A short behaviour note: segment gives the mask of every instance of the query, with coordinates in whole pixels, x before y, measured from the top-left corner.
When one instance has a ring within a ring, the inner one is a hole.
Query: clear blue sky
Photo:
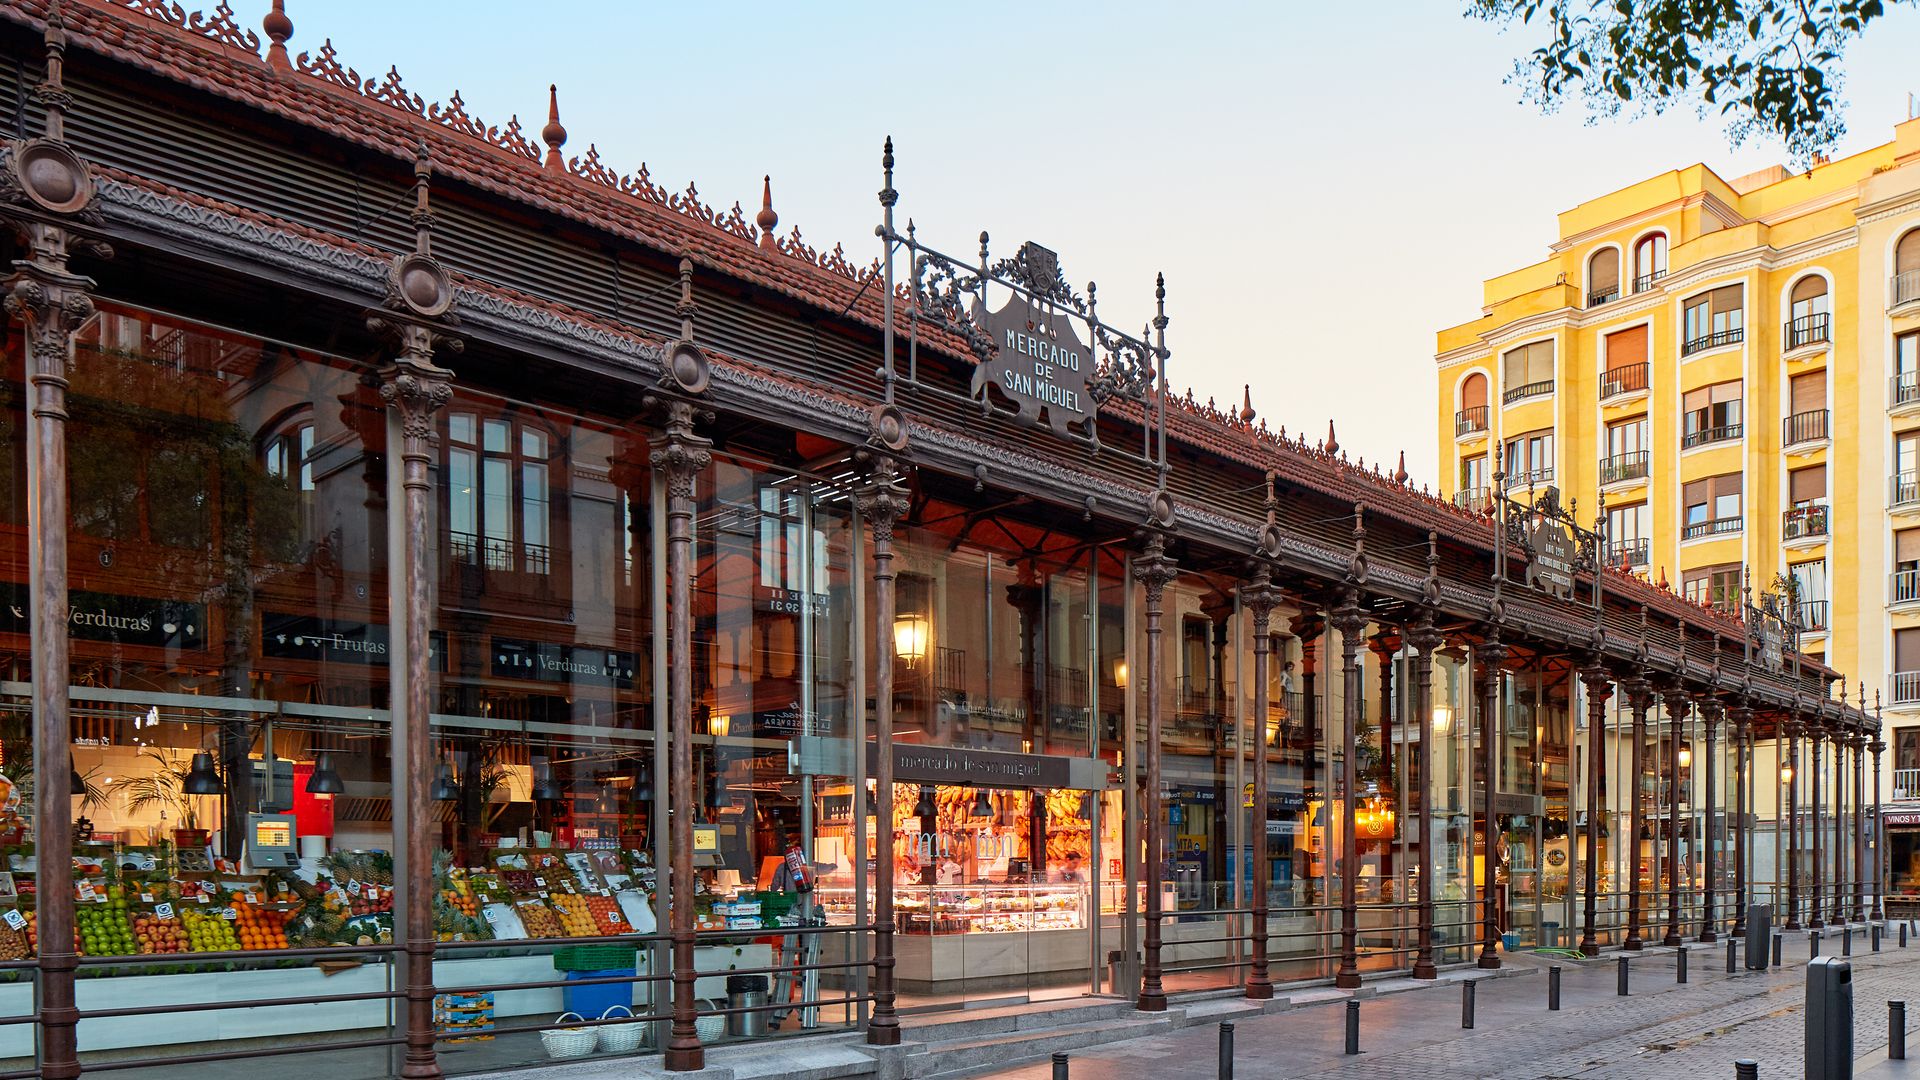
[[[966,254],[983,228],[1003,254],[1029,238],[1057,250],[1069,281],[1099,281],[1102,313],[1125,326],[1145,321],[1155,271],[1167,274],[1174,386],[1237,401],[1244,382],[1268,424],[1319,433],[1337,417],[1342,446],[1373,461],[1405,450],[1416,483],[1434,480],[1434,331],[1478,316],[1481,280],[1543,258],[1560,210],[1655,173],[1703,160],[1729,178],[1785,159],[1775,145],[1727,146],[1719,119],[1682,110],[1659,120],[1587,122],[1578,106],[1544,118],[1502,80],[1536,36],[1462,18],[1465,0],[1234,4],[841,4],[288,0],[296,53],[332,38],[344,61],[371,78],[396,65],[412,92],[443,102],[457,87],[472,114],[499,125],[516,112],[531,134],[544,122],[547,84],[558,83],[570,155],[596,143],[608,165],[630,172],[643,162],[669,191],[694,181],[712,206],[757,209],[761,174],[771,173],[782,233],[795,224],[816,248],[843,242],[856,263],[876,256],[880,141],[896,138],[901,213],[915,218],[921,239]],[[1920,86],[1920,9],[1898,8],[1849,52],[1845,153],[1886,141]],[[256,29],[269,0],[234,0],[238,20]]]

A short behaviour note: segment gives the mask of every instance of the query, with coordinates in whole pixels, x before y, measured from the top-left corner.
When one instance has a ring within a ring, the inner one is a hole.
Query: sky
[[[691,180],[716,210],[740,201],[750,220],[769,174],[782,235],[795,225],[815,248],[844,244],[856,264],[876,257],[880,144],[895,138],[900,214],[915,221],[921,241],[968,256],[986,229],[999,256],[1029,239],[1056,250],[1069,282],[1098,281],[1102,316],[1123,327],[1151,317],[1154,274],[1166,275],[1173,388],[1238,403],[1244,383],[1268,425],[1322,436],[1331,417],[1348,454],[1391,463],[1403,449],[1415,484],[1436,481],[1435,331],[1479,317],[1482,280],[1545,258],[1560,210],[1664,171],[1703,161],[1728,179],[1787,159],[1773,143],[1729,147],[1721,120],[1684,106],[1661,118],[1589,122],[1579,103],[1545,116],[1503,80],[1540,35],[1463,18],[1466,0],[1221,3],[723,3],[288,0],[295,55],[331,38],[343,62],[374,78],[396,66],[410,91],[441,102],[458,89],[470,114],[499,125],[516,113],[531,136],[544,124],[547,86],[557,82],[569,156],[597,145],[604,163],[626,173],[646,163],[655,182],[678,192]],[[1920,7],[1897,8],[1848,50],[1843,155],[1887,141],[1920,86]],[[270,0],[233,0],[241,25],[257,29]]]

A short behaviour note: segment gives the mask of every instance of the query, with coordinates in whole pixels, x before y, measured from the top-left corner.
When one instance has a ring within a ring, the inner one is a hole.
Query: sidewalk
[[[1361,1006],[1361,1056],[1344,1055],[1345,1006],[1313,1006],[1237,1022],[1235,1034],[1235,1075],[1239,1080],[1293,1077],[1489,1077],[1501,1080],[1639,1080],[1732,1077],[1736,1059],[1757,1059],[1760,1077],[1797,1077],[1802,1074],[1804,965],[1810,952],[1805,934],[1792,934],[1785,943],[1783,967],[1763,973],[1740,972],[1726,976],[1724,943],[1689,950],[1689,984],[1675,984],[1675,949],[1650,949],[1629,959],[1631,996],[1617,997],[1615,953],[1595,961],[1552,961],[1562,968],[1562,1011],[1547,1011],[1547,963],[1526,954],[1510,955],[1506,962],[1539,969],[1530,977],[1482,982],[1477,989],[1475,1030],[1460,1029],[1460,995],[1417,994],[1364,1001]],[[1920,942],[1902,951],[1890,939],[1876,955],[1858,930],[1854,939],[1855,1052],[1862,1078],[1920,1077],[1920,1063],[1886,1061],[1888,999],[1906,998],[1920,1011]],[[1217,1075],[1218,1028],[1204,1025],[1073,1054],[1069,1064],[1072,1080],[1213,1080]],[[972,1075],[1038,1080],[1052,1076],[1048,1063]],[[1840,954],[1838,934],[1822,940],[1821,955]]]

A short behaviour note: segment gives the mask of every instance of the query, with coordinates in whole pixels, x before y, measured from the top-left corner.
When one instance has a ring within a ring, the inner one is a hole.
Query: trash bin
[[[768,978],[761,975],[734,975],[726,978],[727,1004],[729,1009],[760,1009],[752,1012],[730,1012],[727,1018],[728,1035],[742,1037],[764,1036],[768,1030],[768,1014],[763,1007],[769,1004]]]
[[[1853,991],[1850,963],[1838,957],[1814,957],[1806,966],[1804,1080],[1851,1080],[1853,1073]]]
[[[1542,947],[1551,948],[1561,948],[1560,933],[1561,926],[1557,921],[1543,920],[1541,924],[1541,932],[1540,939]]]

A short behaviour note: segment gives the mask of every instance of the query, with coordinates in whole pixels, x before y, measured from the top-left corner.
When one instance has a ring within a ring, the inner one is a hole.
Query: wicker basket
[[[598,1035],[593,1027],[558,1027],[540,1030],[540,1038],[549,1057],[556,1060],[563,1060],[586,1056],[594,1052],[598,1043]],[[564,1024],[569,1018],[584,1022],[584,1018],[573,1012],[565,1012],[555,1019],[557,1024]]]
[[[603,1051],[617,1053],[629,1053],[639,1048],[645,1040],[649,1023],[636,1021],[622,1024],[603,1024],[594,1029],[598,1034],[598,1048]],[[631,1009],[621,1005],[614,1005],[605,1011],[599,1019],[604,1020],[617,1019],[616,1012],[629,1018],[633,1016]]]
[[[699,1015],[696,1019],[696,1029],[699,1040],[705,1045],[721,1040],[727,1033],[726,1015]],[[698,1003],[698,1007],[708,1009],[718,1009],[723,1006],[718,1002],[703,1000]]]

